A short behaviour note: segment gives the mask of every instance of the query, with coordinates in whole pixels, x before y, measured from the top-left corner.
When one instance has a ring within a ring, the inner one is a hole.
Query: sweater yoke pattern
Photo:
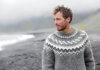
[[[73,54],[78,54],[82,51],[84,51],[85,47],[86,44],[88,40],[87,39],[88,37],[85,31],[80,31],[76,30],[73,32],[74,33],[70,35],[69,33],[69,36],[67,36],[68,34],[61,32],[56,32],[52,34],[50,34],[47,38],[44,46],[46,46],[43,48],[49,48],[49,49],[54,51],[56,53],[60,55]]]

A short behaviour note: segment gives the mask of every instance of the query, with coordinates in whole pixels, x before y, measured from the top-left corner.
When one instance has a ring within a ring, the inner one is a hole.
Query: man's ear
[[[70,17],[66,18],[66,20],[69,24],[70,20]]]

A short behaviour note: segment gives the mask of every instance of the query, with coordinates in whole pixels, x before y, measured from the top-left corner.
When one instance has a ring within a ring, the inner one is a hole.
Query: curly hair
[[[62,6],[64,5],[60,6],[58,4],[57,8],[56,6],[53,12],[54,15],[59,12],[61,12],[63,15],[64,19],[68,18],[69,16],[70,18],[70,22],[68,23],[71,23],[73,15],[72,10],[70,8],[66,7]]]

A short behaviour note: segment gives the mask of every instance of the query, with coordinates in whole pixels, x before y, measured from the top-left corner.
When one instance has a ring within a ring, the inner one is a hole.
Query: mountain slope
[[[92,15],[88,17],[84,20],[83,21],[76,24],[73,24],[74,26],[80,29],[88,30],[95,29],[100,29],[100,11],[97,12],[92,14]]]

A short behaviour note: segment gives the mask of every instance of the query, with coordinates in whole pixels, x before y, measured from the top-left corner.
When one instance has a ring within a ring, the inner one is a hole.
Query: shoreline
[[[20,42],[25,41],[31,38],[35,38],[35,36],[33,35],[3,35],[0,37],[4,36],[3,37],[1,41],[0,42],[0,51],[2,51],[4,47],[8,45],[12,45]],[[9,38],[9,39],[3,39],[4,38]],[[9,37],[10,37],[12,38],[10,39]],[[13,36],[13,38],[11,37]]]

